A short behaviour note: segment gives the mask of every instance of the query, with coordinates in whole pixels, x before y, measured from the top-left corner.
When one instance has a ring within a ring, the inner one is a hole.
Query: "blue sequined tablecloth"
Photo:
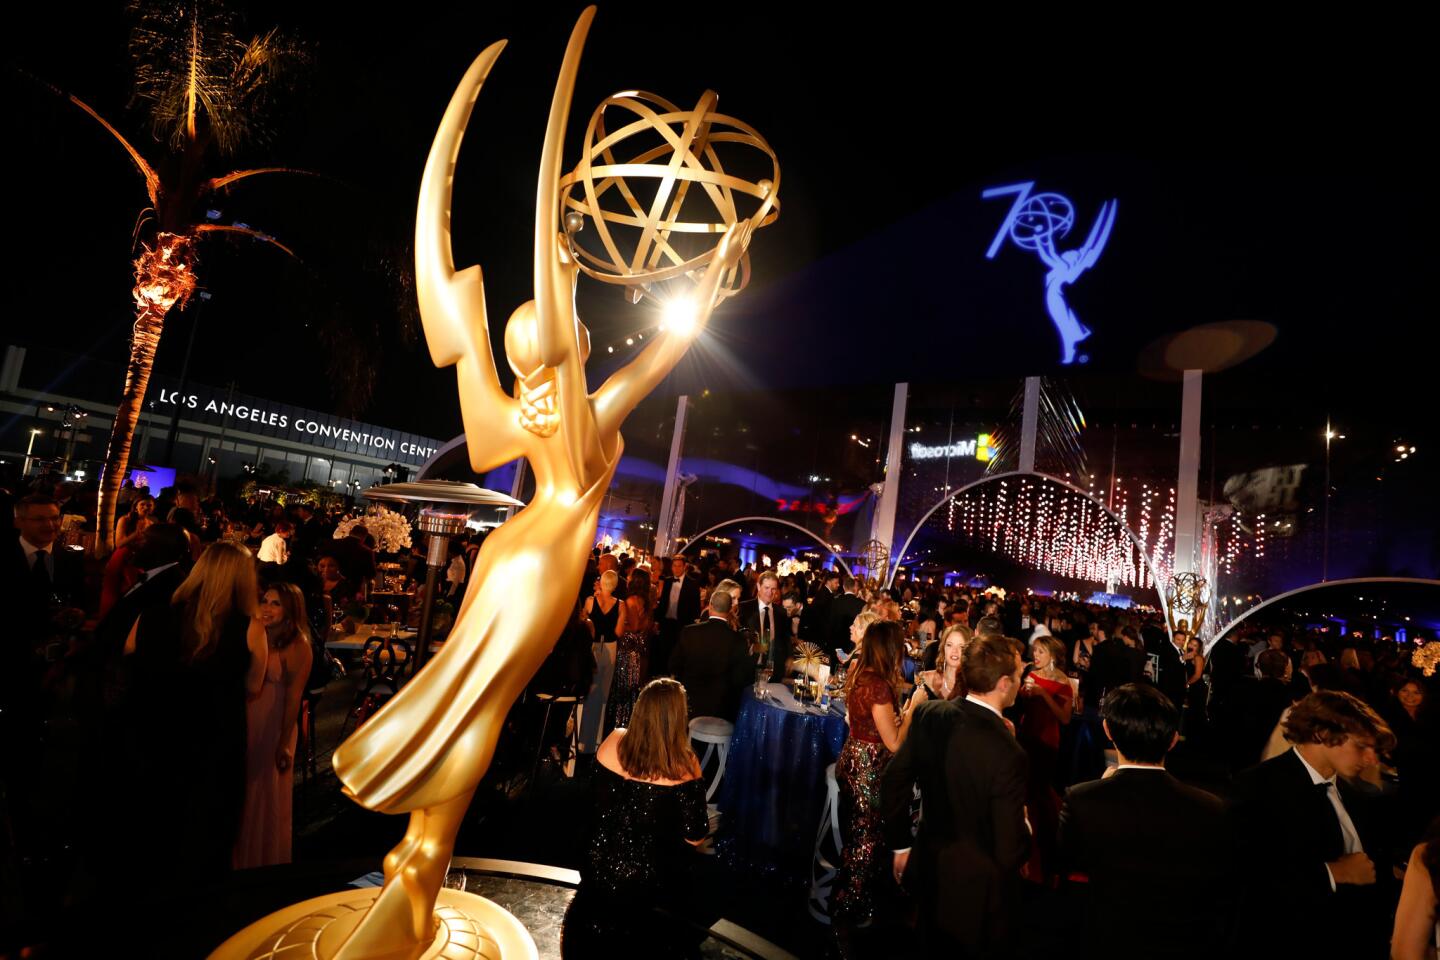
[[[792,886],[809,885],[813,848],[826,793],[825,769],[837,759],[848,732],[842,714],[805,712],[781,684],[769,684],[770,698],[757,701],[752,688],[744,694],[729,749],[726,771],[715,799],[723,817],[716,840],[717,854],[726,865],[740,872],[762,875]]]

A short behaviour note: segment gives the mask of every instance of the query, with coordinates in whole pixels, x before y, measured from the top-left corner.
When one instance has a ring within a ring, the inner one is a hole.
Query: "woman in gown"
[[[846,947],[848,928],[866,926],[873,918],[876,890],[889,863],[883,845],[883,822],[880,803],[880,777],[907,733],[912,709],[927,698],[922,688],[917,690],[902,713],[898,703],[904,684],[901,671],[903,628],[897,622],[878,620],[866,626],[863,639],[849,663],[845,682],[848,735],[836,764],[841,810],[842,857],[831,903],[831,914],[841,945]]]
[[[1060,800],[1055,784],[1059,755],[1061,727],[1070,723],[1073,692],[1068,676],[1063,672],[1064,648],[1060,641],[1046,633],[1035,637],[1029,644],[1034,668],[1028,675],[1022,688],[1023,708],[1016,736],[1030,759],[1027,792],[1027,809],[1036,840],[1025,872],[1033,880],[1040,882],[1048,880],[1053,866],[1054,844],[1059,822]]]
[[[937,647],[938,655],[933,668],[922,672],[916,680],[928,687],[929,694],[944,700],[963,698],[966,692],[961,668],[965,649],[971,637],[970,629],[960,624],[951,624],[945,628]]]
[[[618,581],[616,570],[605,570],[597,580],[595,596],[586,598],[584,609],[586,617],[594,627],[593,651],[596,665],[590,688],[584,704],[579,742],[580,754],[594,755],[604,733],[603,724],[616,664],[616,651],[619,635],[626,630],[625,606],[614,594]]]
[[[234,866],[239,869],[291,862],[293,766],[300,703],[310,674],[313,655],[302,593],[293,583],[275,583],[266,590],[260,602],[259,619],[266,631],[268,648],[263,685],[259,693],[247,701],[246,783],[240,832],[234,850]]]
[[[756,217],[728,228],[690,296],[695,314],[648,339],[644,349],[591,394],[586,386],[589,334],[574,312],[574,291],[579,269],[559,228],[561,156],[579,57],[595,8],[588,8],[572,33],[554,95],[539,170],[533,243],[535,298],[513,311],[504,328],[505,355],[515,377],[512,394],[501,387],[490,344],[481,269],[476,265],[457,272],[450,244],[451,183],[462,134],[482,84],[504,45],[494,43],[474,61],[451,98],[422,174],[415,235],[417,296],[429,351],[437,367],[455,365],[471,468],[482,473],[523,455],[534,472],[536,493],[528,505],[486,538],[447,642],[425,667],[334,752],[333,765],[347,795],[373,811],[410,814],[406,835],[384,860],[385,883],[334,959],[347,960],[412,950],[434,939],[433,910],[451,858],[456,833],[480,779],[488,768],[507,712],[545,658],[569,619],[593,543],[598,513],[622,453],[621,423],[642,399],[667,376],[707,324],[723,280],[740,266]]]
[[[654,603],[651,599],[649,571],[637,568],[630,576],[624,607],[625,628],[621,633],[617,647],[615,671],[607,707],[607,729],[628,727],[633,706],[647,672],[646,653],[655,627],[653,616]]]
[[[173,595],[170,607],[144,613],[130,630],[124,649],[131,667],[133,786],[120,791],[122,797],[147,797],[124,821],[124,831],[143,847],[126,861],[137,890],[150,885],[149,895],[180,894],[229,871],[245,791],[246,699],[261,690],[267,654],[265,630],[256,618],[257,592],[255,564],[245,547],[223,541],[209,546]]]
[[[688,709],[683,686],[671,678],[651,680],[636,699],[629,728],[615,729],[598,750],[588,841],[579,888],[566,913],[562,931],[562,957],[591,958],[617,954],[651,959],[685,955],[691,939],[683,926],[655,910],[662,907],[670,916],[681,911],[681,897],[693,887],[688,880],[708,831],[704,781],[688,736]]]

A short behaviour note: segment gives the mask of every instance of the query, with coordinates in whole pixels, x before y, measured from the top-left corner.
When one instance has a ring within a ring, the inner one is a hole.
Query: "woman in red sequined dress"
[[[876,856],[882,845],[882,819],[880,803],[880,775],[907,734],[912,709],[926,698],[923,690],[918,690],[902,713],[898,698],[905,686],[901,671],[903,628],[895,621],[877,621],[868,626],[856,655],[848,665],[845,691],[849,733],[836,765],[841,811],[842,858],[831,902],[831,917],[836,927],[864,927],[873,918],[875,889],[885,865]]]

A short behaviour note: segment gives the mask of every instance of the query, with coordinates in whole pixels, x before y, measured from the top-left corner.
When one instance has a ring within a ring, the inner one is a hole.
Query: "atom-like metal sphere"
[[[757,131],[736,119],[716,112],[717,95],[708,90],[692,110],[684,110],[654,94],[631,91],[608,97],[591,116],[579,165],[560,180],[561,206],[572,252],[580,269],[593,278],[630,288],[634,300],[650,292],[651,284],[700,271],[712,260],[719,237],[735,224],[748,221],[752,230],[772,223],[779,215],[780,169],[773,150]],[[719,299],[736,294],[749,281],[748,255],[721,280]],[[594,221],[593,241],[581,247],[569,225],[576,214]],[[757,157],[768,168],[766,176],[752,181],[732,171],[754,165]],[[621,124],[610,131],[606,114],[621,114]],[[711,238],[708,244],[687,243],[688,235]]]

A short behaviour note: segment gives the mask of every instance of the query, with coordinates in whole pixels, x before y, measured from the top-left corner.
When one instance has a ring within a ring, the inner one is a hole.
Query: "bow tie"
[[[1328,799],[1330,789],[1336,785],[1334,780],[1326,780],[1313,785],[1316,792]]]

